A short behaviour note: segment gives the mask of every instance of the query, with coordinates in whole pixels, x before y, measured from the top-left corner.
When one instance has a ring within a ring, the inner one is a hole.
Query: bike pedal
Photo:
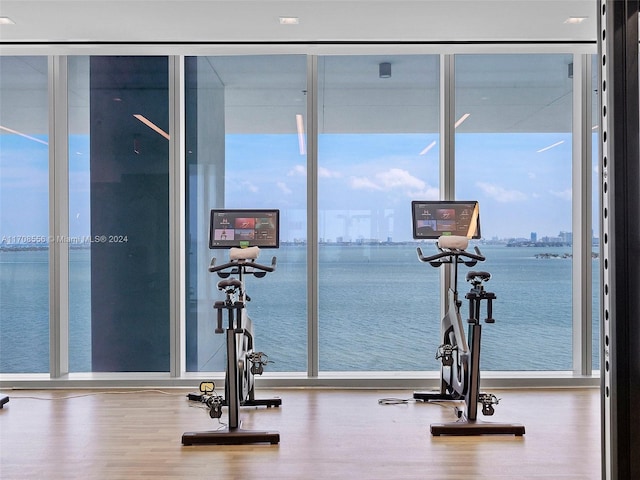
[[[220,403],[216,403],[218,404],[212,405],[210,407],[209,414],[210,418],[214,419],[218,419],[222,417],[222,404]]]
[[[491,416],[495,413],[494,408],[491,404],[483,404],[482,407],[482,412],[484,416]]]

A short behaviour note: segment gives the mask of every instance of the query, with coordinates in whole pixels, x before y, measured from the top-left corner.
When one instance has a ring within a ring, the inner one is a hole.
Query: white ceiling
[[[1,0],[0,15],[10,17],[16,24],[0,26],[0,44],[27,42],[163,42],[353,42],[394,41],[412,42],[523,41],[594,42],[597,36],[597,0]],[[299,18],[299,25],[280,25],[279,16],[294,16]],[[582,24],[565,24],[565,19],[572,17],[586,17]]]
[[[145,43],[162,43],[156,48],[160,55],[172,54],[177,42],[186,55],[206,54],[195,44],[213,42],[254,43],[240,53],[261,53],[255,42],[305,43],[302,53],[317,53],[317,41],[342,48],[341,42],[434,42],[436,53],[447,49],[446,43],[501,42],[501,53],[526,53],[531,44],[559,43],[564,45],[557,55],[534,59],[521,57],[506,64],[493,56],[483,56],[470,75],[458,71],[458,87],[464,87],[465,97],[459,99],[459,107],[473,116],[461,127],[470,131],[565,131],[571,122],[571,81],[565,73],[572,56],[566,53],[580,49],[595,53],[597,0],[186,0],[0,0],[0,16],[11,17],[15,25],[0,25],[0,46],[2,77],[2,123],[19,130],[47,132],[47,112],[34,113],[46,105],[46,91],[29,84],[30,79],[46,86],[46,62],[24,56],[22,50],[35,48],[40,56],[59,53],[82,54],[143,54],[134,49]],[[403,57],[400,53],[416,53],[407,44],[389,54],[384,45],[375,44],[358,56],[335,57],[320,66],[324,86],[320,92],[319,129],[324,132],[430,132],[438,130],[437,77],[429,63],[438,61]],[[240,55],[209,63],[210,76],[223,84],[226,92],[226,131],[254,131],[293,132],[296,126],[292,120],[305,103],[306,63],[304,56],[248,57]],[[89,107],[86,89],[70,87],[70,113],[84,119]],[[378,63],[392,62],[393,77],[385,80],[378,79]],[[298,16],[299,25],[280,25],[279,16]],[[585,17],[581,24],[565,24],[568,17]],[[533,85],[524,93],[513,82]],[[86,64],[83,71],[74,77],[89,78]],[[94,42],[111,44],[107,53]]]

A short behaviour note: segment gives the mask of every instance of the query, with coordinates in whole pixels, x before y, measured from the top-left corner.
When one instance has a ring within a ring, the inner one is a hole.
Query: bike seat
[[[469,281],[476,279],[480,280],[482,282],[487,281],[491,278],[491,274],[489,272],[483,271],[469,271],[466,276],[466,280]]]
[[[236,288],[240,288],[243,284],[238,280],[234,278],[234,279],[223,280],[219,282],[218,283],[217,285],[220,290],[223,290],[230,287]]]
[[[231,260],[254,260],[258,258],[260,251],[259,247],[255,246],[254,247],[242,248],[232,247],[229,252]]]
[[[462,250],[466,250],[468,246],[469,240],[467,237],[450,235],[451,236],[440,236],[437,242],[439,247],[446,249]]]

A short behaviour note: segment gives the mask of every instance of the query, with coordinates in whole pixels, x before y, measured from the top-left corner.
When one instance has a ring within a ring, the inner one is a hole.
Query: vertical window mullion
[[[318,272],[319,255],[318,236],[318,124],[317,120],[318,110],[318,56],[309,56],[307,63],[307,213],[307,302],[308,328],[307,332],[308,338],[307,346],[308,352],[307,375],[312,378],[317,377],[319,370],[319,328],[318,321],[319,317],[318,306],[319,289]]]
[[[440,72],[440,137],[441,141],[440,158],[441,163],[440,168],[440,196],[441,200],[451,200],[455,198],[455,131],[454,127],[455,107],[455,55],[441,55]]]
[[[572,196],[573,252],[572,268],[573,370],[576,375],[590,375],[592,359],[592,261],[591,257],[592,243],[591,170],[591,64],[589,56],[576,54],[574,58],[573,115],[572,130],[573,146],[572,150],[573,164]]]
[[[170,270],[169,277],[171,297],[170,306],[170,377],[179,377],[186,369],[186,340],[185,335],[186,307],[185,252],[186,248],[185,239],[185,191],[186,187],[185,176],[185,84],[184,77],[185,73],[183,56],[169,56],[169,128],[170,138],[169,161],[169,232]]]
[[[442,54],[440,58],[440,137],[441,141],[440,158],[440,200],[455,200],[455,130],[454,126],[456,105],[455,96],[455,56],[450,54]],[[440,269],[440,312],[442,317],[446,314],[448,307],[448,291],[451,281],[449,269]]]
[[[50,354],[50,378],[58,378],[67,374],[69,370],[69,266],[68,262],[69,258],[68,242],[59,240],[69,235],[69,188],[68,147],[67,70],[67,56],[51,56],[49,60],[48,76],[49,88],[49,212],[49,273],[50,277],[49,290]]]

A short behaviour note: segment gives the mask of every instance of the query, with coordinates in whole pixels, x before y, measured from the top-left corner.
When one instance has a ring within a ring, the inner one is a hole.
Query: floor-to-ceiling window
[[[439,195],[439,56],[320,56],[318,64],[318,208],[319,254],[319,365],[320,371],[401,371],[434,370],[439,367],[434,359],[439,337],[439,272],[418,261],[412,237],[411,200],[437,199]]]
[[[493,312],[497,322],[487,327],[483,335],[483,368],[494,370],[572,370],[572,178],[572,54],[547,54],[543,55],[457,55],[455,61],[455,194],[458,199],[479,200],[482,233],[486,241],[482,248],[488,259],[482,267],[493,274],[487,286],[498,295]]]
[[[249,309],[256,331],[256,349],[270,356],[266,372],[307,372],[309,352],[318,347],[319,372],[434,371],[440,367],[434,356],[440,342],[440,271],[417,260],[411,225],[411,200],[437,200],[441,195],[441,131],[441,55],[318,55],[316,79],[307,55],[235,55],[185,58],[186,276],[185,371],[220,372],[224,369],[224,336],[214,334],[213,302],[221,295],[215,286],[219,279],[206,270],[212,257],[225,258],[226,251],[208,249],[210,208],[278,208],[281,213],[280,249],[261,251],[263,264],[277,256],[277,270],[263,278],[248,278]],[[167,57],[68,56],[69,291],[69,372],[170,371],[170,323],[182,321],[170,315],[169,231],[169,185],[169,73]],[[572,101],[571,54],[451,55],[455,67],[454,150],[455,198],[479,200],[483,238],[478,244],[489,260],[481,267],[494,275],[487,287],[496,293],[495,324],[487,326],[483,335],[483,368],[490,370],[572,370],[572,210]],[[49,309],[47,81],[47,57],[4,57],[1,64],[0,171],[1,298],[0,373],[49,371]],[[593,256],[593,365],[598,368],[598,259]],[[309,88],[314,86],[315,113],[317,156],[307,157]],[[309,211],[308,161],[316,162],[318,211]],[[307,278],[318,275],[318,317],[308,313]],[[597,166],[593,165],[594,253],[597,249]],[[308,265],[308,242],[318,242],[318,264]],[[317,345],[308,343],[308,321],[318,325]],[[317,222],[318,238],[307,239],[308,221]],[[436,249],[427,242],[422,250]]]
[[[265,371],[303,372],[307,369],[306,258],[307,213],[306,209],[307,161],[306,146],[307,64],[305,55],[266,55],[268,56],[190,57],[186,60],[186,97],[187,241],[187,263],[186,370],[191,371],[222,371],[224,367],[224,335],[215,335],[213,301],[222,297],[215,284],[221,279],[207,271],[212,256],[220,262],[228,260],[228,251],[208,249],[209,229],[209,210],[215,208],[280,209],[280,248],[273,250],[262,249],[259,261],[269,264],[273,255],[277,258],[277,270],[263,278],[246,278],[247,290],[252,300],[248,306],[254,327],[256,351],[263,351],[270,359]]]
[[[43,373],[49,371],[49,153],[48,106],[48,60],[45,56],[22,57],[0,56],[0,314],[0,373]]]

